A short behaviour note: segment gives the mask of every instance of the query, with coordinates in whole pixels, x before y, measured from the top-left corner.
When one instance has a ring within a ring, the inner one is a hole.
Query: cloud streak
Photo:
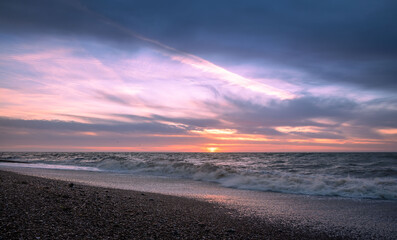
[[[349,150],[384,151],[394,150],[397,145],[396,129],[397,101],[394,93],[397,64],[395,15],[396,3],[388,1],[340,2],[329,3],[308,1],[298,5],[293,1],[272,2],[252,1],[245,3],[236,1],[196,2],[171,1],[166,3],[147,1],[121,1],[116,4],[105,1],[38,1],[33,4],[27,0],[0,2],[0,95],[1,149],[62,149],[62,143],[69,149],[110,149],[145,151],[205,151],[211,147],[221,151],[343,151]],[[43,147],[32,143],[39,142]]]

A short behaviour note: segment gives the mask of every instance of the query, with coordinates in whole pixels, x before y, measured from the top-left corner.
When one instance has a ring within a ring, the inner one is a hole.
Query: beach
[[[321,233],[305,232],[305,229],[296,229],[270,225],[254,217],[240,216],[234,211],[212,203],[185,198],[157,194],[87,186],[66,182],[21,175],[9,172],[1,171],[0,176],[1,192],[0,197],[1,211],[1,239],[163,239],[262,239],[266,238],[279,239],[297,238],[318,239],[329,239],[326,235]]]
[[[191,198],[138,191],[90,186],[76,182],[55,180],[23,175],[7,171],[0,171],[0,195],[1,239],[364,239],[394,239],[394,231],[387,232],[382,235],[366,235],[362,232],[347,227],[346,231],[334,231],[332,225],[319,227],[305,223],[305,218],[300,221],[286,221],[282,219],[271,219],[257,214],[246,214],[250,211],[239,211],[219,201],[208,201]]]
[[[195,153],[1,153],[0,168],[3,172],[1,192],[2,218],[1,239],[51,239],[55,238],[68,239],[138,239],[296,239],[397,239],[397,217],[395,165],[395,154],[391,153],[243,153],[219,153],[215,154]]]
[[[128,0],[106,1],[80,0],[0,0],[0,240],[18,239],[139,239],[266,239],[317,240],[328,239],[397,240],[397,1],[386,0],[314,1],[192,1]]]

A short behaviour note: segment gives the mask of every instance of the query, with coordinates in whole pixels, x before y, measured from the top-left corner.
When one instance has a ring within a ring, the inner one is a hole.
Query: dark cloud
[[[9,31],[29,33],[43,33],[93,37],[114,43],[118,46],[134,45],[136,40],[128,31],[130,30],[182,50],[221,61],[224,65],[226,61],[234,63],[253,62],[260,64],[276,64],[282,67],[299,69],[307,74],[308,78],[303,80],[312,82],[323,81],[360,85],[364,87],[395,91],[397,87],[397,13],[397,2],[390,0],[316,1],[312,0],[300,1],[240,1],[230,0],[208,1],[183,1],[179,0],[167,1],[145,0],[133,1],[109,1],[87,0],[80,1],[18,0],[0,2],[0,26],[3,31]]]
[[[130,114],[116,114],[113,116],[121,117],[131,120],[141,122],[148,122],[152,121],[152,118],[146,117]]]
[[[244,1],[153,1],[148,0],[142,1],[54,1],[42,0],[38,1],[15,0],[0,2],[0,25],[3,30],[30,33],[45,33],[89,36],[123,45],[132,45],[136,39],[121,28],[125,28],[165,43],[180,49],[200,55],[216,55],[234,62],[245,59],[245,61],[270,62],[284,66],[298,68],[308,73],[311,78],[306,81],[324,81],[351,83],[371,88],[396,89],[397,49],[397,3],[393,1],[298,1]]]
[[[14,129],[5,129],[0,127],[1,138],[0,139],[0,149],[27,151],[27,147],[29,150],[48,151],[53,151],[58,148],[61,151],[74,151],[80,148],[84,150],[91,147],[97,151],[101,149],[97,147],[150,147],[160,147],[170,145],[183,145],[187,143],[194,145],[195,144],[201,144],[205,143],[206,139],[200,138],[167,136],[161,138],[154,136],[128,134],[120,135],[112,135],[102,134],[95,136],[76,134],[59,134],[59,132],[53,131],[47,131],[30,129],[29,133],[21,134],[16,134]]]
[[[10,41],[14,38],[25,44],[35,38],[57,37],[61,39],[88,40],[112,45],[121,54],[130,54],[134,50],[148,45],[159,48],[160,44],[142,40],[141,35],[180,50],[200,56],[226,68],[239,64],[263,68],[255,71],[256,77],[273,77],[288,81],[297,81],[297,86],[304,82],[317,86],[327,84],[352,85],[395,93],[397,89],[397,1],[386,0],[318,1],[313,0],[257,1],[222,0],[214,1],[205,0],[197,1],[173,0],[169,1],[147,0],[117,0],[113,1],[91,0],[2,0],[0,4],[0,41]],[[171,139],[151,137],[150,134],[189,134],[190,130],[206,128],[232,128],[243,134],[262,134],[274,137],[287,137],[347,139],[354,137],[379,139],[383,137],[376,128],[397,128],[397,101],[393,99],[381,99],[365,102],[344,98],[328,97],[315,97],[303,92],[306,96],[288,100],[279,100],[263,105],[224,95],[221,90],[196,77],[193,82],[198,86],[207,89],[217,101],[222,98],[232,106],[227,109],[212,102],[205,106],[207,110],[213,110],[217,118],[168,117],[154,114],[144,117],[131,114],[116,114],[107,117],[124,118],[127,122],[79,116],[68,116],[86,122],[9,119],[0,117],[0,135],[3,142],[27,143],[37,142],[50,143],[58,140],[68,144],[89,142],[95,137],[95,143],[105,146],[115,140],[111,137],[101,139],[95,136],[74,136],[73,132],[104,132],[124,136],[124,144],[141,142],[154,144],[168,142],[172,144],[205,142],[204,137]],[[137,104],[157,109],[176,111],[176,108],[157,105],[132,96],[112,94],[106,90],[94,92],[98,99],[126,106]],[[313,126],[323,130],[319,132],[295,132],[283,133],[276,130],[280,126]],[[17,90],[21,82],[26,86],[35,86],[41,83],[28,80],[3,81],[0,86]],[[13,72],[29,71],[22,66],[15,66],[4,61],[1,68]],[[331,119],[333,123],[316,122],[314,118]],[[134,133],[150,133],[141,139],[133,137]],[[12,133],[21,129],[33,134],[27,135]],[[68,138],[58,138],[66,131]],[[5,79],[12,79],[12,75],[5,75]],[[168,125],[163,122],[169,122],[180,126]]]
[[[131,33],[123,29],[118,28],[112,23],[110,19],[103,18],[100,14],[93,12],[88,9],[77,0],[73,0],[69,1],[65,0],[41,0],[35,1],[23,0],[7,1],[0,1],[0,31],[3,33],[22,35],[28,34],[33,38],[42,38],[49,35],[53,35],[62,37],[94,39],[100,41],[111,44],[117,47],[134,49],[146,43],[130,35]]]
[[[294,135],[302,137],[315,138],[320,138],[343,139],[349,136],[372,138],[378,139],[383,137],[373,129],[382,128],[397,128],[397,124],[395,120],[397,117],[396,105],[392,99],[387,99],[372,101],[360,104],[351,100],[340,98],[326,98],[308,96],[295,99],[280,101],[275,101],[266,106],[255,104],[251,102],[238,99],[227,99],[235,111],[224,113],[219,107],[220,119],[221,119],[234,125],[231,127],[238,129],[240,133],[256,133],[268,135]],[[306,126],[317,127],[322,130],[318,133],[293,132],[285,133],[277,132],[274,128],[281,126],[297,127]],[[314,119],[322,119],[331,120],[332,122],[327,123],[315,121]],[[211,105],[216,108],[215,104]]]
[[[312,138],[327,139],[346,139],[346,137],[339,133],[340,134],[336,134],[331,132],[310,133],[300,132],[291,132],[290,134],[299,136],[300,137]],[[379,137],[378,135],[377,137]]]
[[[397,49],[397,14],[397,3],[393,1],[365,1],[243,1],[198,1],[194,2],[184,1],[169,1],[165,2],[147,1],[118,2],[120,4],[110,4],[106,2],[90,1],[84,2],[89,8],[101,13],[123,25],[128,26],[145,35],[180,49],[203,56],[216,56],[222,63],[226,60],[239,63],[247,61],[278,64],[282,66],[297,68],[307,73],[310,78],[306,81],[327,81],[357,84],[368,88],[396,89]]]
[[[25,129],[48,130],[52,130],[57,132],[68,131],[79,131],[98,132],[103,131],[121,133],[142,133],[165,134],[178,134],[183,133],[186,131],[183,129],[168,125],[154,122],[142,123],[128,123],[113,121],[112,124],[90,123],[83,123],[71,121],[60,121],[38,120],[25,120],[19,119],[1,118],[0,116],[0,126],[7,128]]]
[[[168,125],[154,122],[153,119],[130,115],[124,115],[125,118],[142,121],[137,123],[129,123],[91,118],[80,117],[93,123],[84,123],[68,121],[29,120],[5,118],[0,117],[0,148],[26,151],[27,147],[31,150],[46,151],[53,151],[58,149],[62,151],[68,150],[73,151],[80,148],[85,149],[92,147],[98,150],[98,147],[133,147],[138,149],[148,147],[152,149],[171,145],[198,145],[207,143],[207,138],[188,136],[187,130]],[[98,133],[98,135],[83,134],[86,132],[91,132]],[[161,133],[162,137],[154,136]],[[186,134],[185,138],[180,135]],[[152,120],[144,122],[141,120]]]
[[[232,127],[238,130],[238,133],[247,134],[256,134],[270,136],[284,136],[287,134],[278,131],[272,128],[268,127],[263,127],[259,125],[249,125],[251,124],[246,125],[242,125],[238,126],[237,124]]]
[[[356,124],[360,126],[373,127],[393,128],[397,128],[397,110],[395,109],[375,109],[371,111],[362,111],[357,117],[354,122]]]
[[[285,126],[328,126],[330,125],[314,122],[308,119],[315,118],[325,118],[337,121],[341,123],[354,119],[357,109],[359,105],[351,100],[336,98],[320,98],[308,96],[290,100],[278,101],[274,101],[268,104],[267,106],[255,104],[251,102],[238,99],[226,98],[237,110],[233,113],[227,113],[223,115],[223,119],[234,122],[238,125],[248,124],[252,126],[264,127]]]

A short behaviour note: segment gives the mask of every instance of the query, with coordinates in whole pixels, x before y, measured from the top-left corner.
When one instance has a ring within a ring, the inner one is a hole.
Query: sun
[[[207,147],[207,150],[210,152],[215,152],[219,149],[216,147]]]

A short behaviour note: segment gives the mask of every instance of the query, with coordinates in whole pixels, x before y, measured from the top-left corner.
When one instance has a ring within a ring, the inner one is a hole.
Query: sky
[[[112,1],[88,0],[1,0],[0,5],[0,151],[143,151],[166,152],[296,152],[397,151],[397,2],[392,0],[274,1],[201,0],[197,1],[116,0]]]

